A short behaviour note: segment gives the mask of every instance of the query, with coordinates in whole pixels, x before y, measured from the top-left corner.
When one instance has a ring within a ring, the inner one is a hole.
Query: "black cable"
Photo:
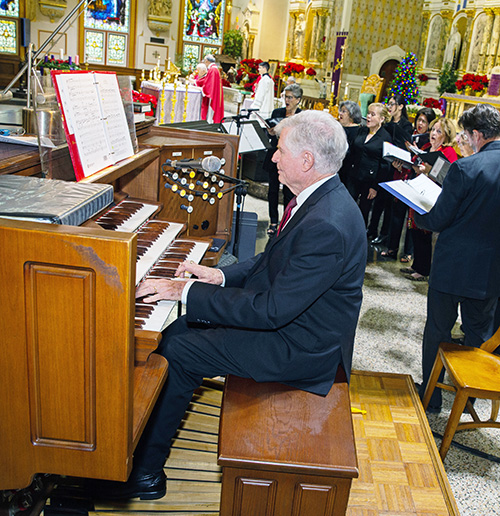
[[[500,457],[495,456],[468,446],[462,444],[452,440],[451,445],[461,450],[476,456],[482,458],[489,460],[493,462],[500,463]],[[443,436],[435,431],[432,431],[433,436],[443,440]]]

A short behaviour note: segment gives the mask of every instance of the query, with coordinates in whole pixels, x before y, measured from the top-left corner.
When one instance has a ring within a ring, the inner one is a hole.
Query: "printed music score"
[[[133,147],[116,75],[110,72],[99,72],[77,71],[71,72],[51,71],[52,76],[63,118],[63,123],[70,152],[77,180],[87,177],[134,154]]]

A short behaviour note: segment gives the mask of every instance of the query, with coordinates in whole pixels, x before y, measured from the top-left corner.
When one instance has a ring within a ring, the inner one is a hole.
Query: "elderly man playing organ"
[[[345,131],[327,112],[306,111],[284,120],[275,128],[280,138],[273,160],[277,165],[280,179],[296,195],[288,205],[277,235],[264,252],[248,260],[218,270],[187,262],[179,266],[176,279],[146,280],[138,289],[136,295],[149,302],[165,299],[183,301],[187,312],[167,328],[157,352],[165,356],[169,363],[169,376],[134,455],[134,467],[128,482],[104,482],[99,485],[99,494],[104,498],[130,498],[155,499],[166,495],[166,479],[163,469],[174,436],[195,390],[205,378],[231,374],[261,382],[275,381],[323,396],[328,394],[338,373],[350,377],[354,337],[362,298],[362,288],[367,250],[364,221],[358,208],[337,175],[347,149]],[[183,279],[186,272],[196,275],[197,281]]]

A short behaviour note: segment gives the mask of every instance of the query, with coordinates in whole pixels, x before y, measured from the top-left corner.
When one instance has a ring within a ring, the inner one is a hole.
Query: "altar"
[[[473,107],[478,104],[489,103],[500,111],[500,97],[494,96],[474,96],[462,95],[454,93],[445,93],[440,97],[447,102],[446,113],[447,118],[458,120],[464,111]]]
[[[186,86],[179,83],[174,84],[149,81],[142,81],[141,88],[142,93],[152,95],[158,99],[158,105],[156,111],[156,120],[155,125],[162,123],[172,123],[195,121],[200,120],[202,93],[201,88],[193,85],[189,85],[186,91]],[[162,100],[162,90],[164,93],[163,105],[161,105]]]

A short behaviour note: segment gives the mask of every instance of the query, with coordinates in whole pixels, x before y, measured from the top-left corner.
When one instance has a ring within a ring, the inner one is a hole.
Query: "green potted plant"
[[[243,40],[244,42],[243,34],[239,30],[233,29],[225,32],[223,39],[223,53],[237,59],[242,56]]]
[[[440,95],[447,93],[455,93],[457,89],[455,82],[457,81],[458,77],[458,71],[452,69],[450,63],[446,63],[442,69],[439,75],[439,83],[437,88]]]

